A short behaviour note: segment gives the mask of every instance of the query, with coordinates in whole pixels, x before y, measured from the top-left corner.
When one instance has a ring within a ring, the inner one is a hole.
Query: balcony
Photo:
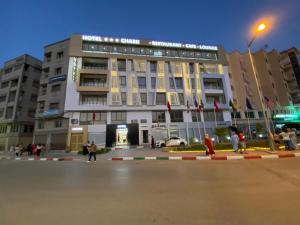
[[[80,105],[107,105],[107,94],[82,94],[80,97]]]
[[[108,72],[108,61],[107,59],[91,58],[83,58],[82,65],[82,69],[81,67],[80,73],[98,74],[107,74]]]
[[[80,80],[77,84],[77,90],[81,92],[108,92],[109,90],[107,81],[106,76],[99,76],[91,74],[85,74],[80,76]]]

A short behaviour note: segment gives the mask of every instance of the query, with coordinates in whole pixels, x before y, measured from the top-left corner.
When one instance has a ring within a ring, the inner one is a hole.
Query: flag
[[[95,121],[96,117],[96,114],[94,110],[92,116],[93,121]]]
[[[274,104],[268,97],[264,96],[264,98],[267,108],[271,109],[272,107],[273,109]]]
[[[201,99],[199,106],[198,105],[198,110],[199,112],[203,111],[203,109],[204,105],[202,100]]]
[[[237,108],[236,103],[235,105],[231,99],[230,100],[229,105],[232,109],[233,111],[237,111]]]
[[[248,110],[253,110],[253,108],[249,99],[246,97],[246,106]]]
[[[172,111],[171,110],[171,106],[169,100],[168,100],[167,104],[168,112]]]
[[[194,105],[199,113],[200,112],[202,111],[202,106],[198,104],[196,97],[194,95]]]
[[[218,104],[216,99],[214,99],[214,108],[215,112],[219,112],[220,111],[219,108]]]
[[[190,105],[188,99],[187,102],[187,106],[186,104],[187,108],[187,113],[191,112],[190,111]]]

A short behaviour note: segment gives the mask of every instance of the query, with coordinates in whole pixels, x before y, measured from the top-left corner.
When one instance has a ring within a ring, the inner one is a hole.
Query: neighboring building
[[[21,144],[24,146],[32,142],[34,127],[34,123],[35,111],[37,102],[39,82],[41,74],[42,62],[39,60],[29,55],[23,55],[4,63],[4,67],[0,76],[0,150],[7,150],[10,146],[14,146],[17,144]]]
[[[300,104],[300,59],[299,52],[297,48],[293,47],[293,48],[288,49],[280,53],[280,61],[283,69],[286,75],[286,81],[290,90],[290,94],[292,99],[292,103],[295,104]]]
[[[169,136],[179,136],[188,139],[192,138],[203,139],[204,132],[213,135],[215,126],[214,99],[219,103],[220,112],[216,113],[217,122],[219,127],[227,127],[232,123],[228,103],[232,97],[230,86],[226,56],[224,50],[221,46],[210,46],[145,40],[79,35],[75,35],[70,38],[69,65],[67,80],[67,86],[64,116],[69,118],[69,132],[67,145],[69,149],[76,150],[81,149],[82,144],[92,140],[98,145],[108,146],[119,145],[149,145],[152,135],[156,140],[165,138]],[[199,114],[195,111],[194,103],[195,97],[199,103],[203,102],[204,111]],[[171,105],[170,114],[167,109],[168,100]],[[186,110],[188,101],[191,110]]]
[[[68,119],[63,118],[66,92],[66,79],[68,71],[69,51],[69,39],[67,39],[44,47],[44,57],[42,71],[42,75],[40,81],[40,87],[38,97],[38,104],[36,110],[36,119],[34,137],[34,142],[46,144],[46,149],[61,150],[66,149],[66,144],[68,129]]]
[[[255,130],[257,122],[264,125],[262,110],[253,71],[248,53],[240,53],[234,50],[234,52],[227,54],[227,56],[229,63],[229,71],[232,91],[233,93],[233,98],[238,107],[238,111],[232,114],[233,121],[237,123],[239,127],[240,127],[248,133],[249,130]],[[287,113],[294,111],[290,109],[290,104],[292,100],[292,93],[289,85],[287,81],[287,76],[281,64],[281,55],[275,50],[268,52],[261,50],[253,53],[254,63],[258,76],[258,80],[262,91],[263,101],[267,110],[268,117],[270,118],[275,114],[279,112]],[[248,108],[246,102],[247,98],[253,109]],[[270,101],[268,105],[265,100],[266,96]],[[271,123],[271,128],[274,128],[275,124]]]

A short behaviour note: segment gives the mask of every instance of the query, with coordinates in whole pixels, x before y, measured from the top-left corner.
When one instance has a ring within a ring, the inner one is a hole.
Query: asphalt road
[[[102,160],[95,163],[78,162],[28,161],[18,161],[0,160],[0,225],[87,225],[91,224],[104,225],[132,225],[155,224],[190,225],[198,224],[209,225],[255,225],[280,225],[284,224],[293,225],[300,225],[300,158],[289,158],[289,159],[225,161],[112,161]]]

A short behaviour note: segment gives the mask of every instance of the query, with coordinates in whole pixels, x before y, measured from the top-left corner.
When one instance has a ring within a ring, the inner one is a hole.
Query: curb
[[[263,159],[274,159],[287,158],[291,158],[300,157],[300,153],[279,153],[281,154],[271,155],[236,155],[230,156],[188,156],[190,157],[184,156],[174,156],[158,157],[154,156],[144,157],[114,157],[107,160],[118,161],[130,161],[139,160],[139,161],[143,160],[147,161],[152,160],[168,160],[172,161],[185,160],[232,160],[242,160]]]
[[[69,157],[59,157],[61,158],[53,157],[40,157],[42,158],[36,157],[0,157],[0,160],[9,160],[26,161],[72,161],[76,160],[76,159]]]

